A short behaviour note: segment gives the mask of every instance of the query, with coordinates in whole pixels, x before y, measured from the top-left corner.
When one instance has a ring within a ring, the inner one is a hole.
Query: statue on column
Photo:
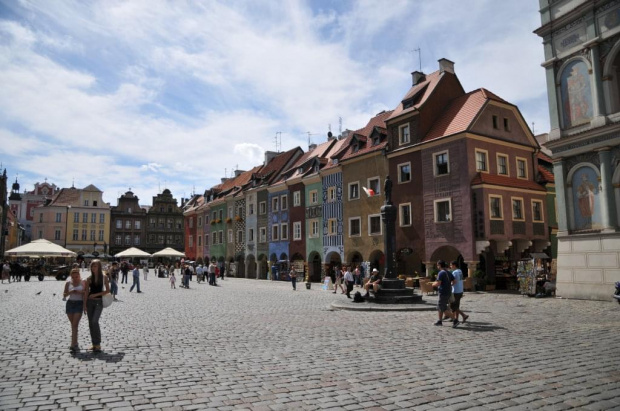
[[[391,199],[392,185],[393,184],[389,176],[390,175],[386,176],[386,177],[384,185],[385,201],[386,204],[390,204],[392,203]]]

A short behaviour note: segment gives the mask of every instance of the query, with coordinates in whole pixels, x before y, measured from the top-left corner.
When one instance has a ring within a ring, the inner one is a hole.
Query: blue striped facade
[[[330,253],[335,252],[340,255],[340,260],[344,262],[344,252],[343,235],[344,231],[343,214],[343,193],[342,172],[338,172],[322,177],[323,195],[323,254],[326,263]],[[329,231],[328,222],[331,219],[337,219],[337,228],[336,235],[328,235]],[[336,187],[336,201],[328,202],[328,192],[330,187]]]
[[[280,235],[275,242],[272,237],[272,226],[275,224],[288,223],[289,221],[289,213],[290,207],[283,211],[281,209],[281,201],[278,202],[278,211],[274,211],[272,208],[273,201],[271,200],[275,197],[281,198],[282,195],[288,195],[288,189],[272,193],[268,193],[268,221],[267,236],[269,244],[269,260],[272,260],[271,256],[275,253],[277,261],[281,259],[282,254],[286,255],[287,260],[289,256],[290,224],[289,224],[288,239],[284,241],[280,240]]]

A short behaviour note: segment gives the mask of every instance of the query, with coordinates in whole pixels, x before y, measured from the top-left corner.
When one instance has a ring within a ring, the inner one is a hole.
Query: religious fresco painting
[[[602,221],[599,204],[600,198],[598,186],[598,177],[595,171],[589,167],[581,167],[572,175],[572,181],[575,230],[581,230],[602,229]]]
[[[592,102],[592,97],[590,83],[590,77],[587,66],[584,62],[578,60],[567,65],[562,74],[561,81],[561,95],[562,99],[564,123],[566,127],[570,127],[589,122],[593,115]]]

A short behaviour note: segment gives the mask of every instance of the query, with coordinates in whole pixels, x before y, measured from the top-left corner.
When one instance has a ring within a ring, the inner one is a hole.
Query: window
[[[116,235],[115,238],[115,245],[121,245],[122,243],[122,239],[121,235]]]
[[[125,245],[131,245],[131,235],[126,235],[125,238]]]
[[[138,246],[139,244],[140,246],[140,237],[139,235],[135,235],[134,238],[134,245]]]
[[[503,123],[504,131],[510,131],[509,119],[507,118],[503,118]]]
[[[298,221],[293,223],[293,240],[301,240],[302,234],[301,226],[301,222]]]
[[[91,216],[91,223],[96,223],[97,219],[97,217],[96,213],[92,213]]]
[[[84,200],[84,206],[89,206],[89,200]]]
[[[61,233],[60,229],[56,229],[54,235],[54,239],[56,240],[60,240],[61,234]]]
[[[348,188],[349,186],[349,200],[353,200],[361,198],[360,197],[359,186],[359,182],[352,182],[354,183],[349,183]]]
[[[435,210],[435,222],[451,222],[451,199],[442,199],[434,201]]]
[[[233,207],[231,206],[228,207],[228,212],[227,217],[232,218],[233,216]],[[191,229],[191,226],[190,227]]]
[[[493,219],[499,220],[503,219],[503,215],[502,210],[503,210],[502,203],[502,197],[500,196],[489,196],[489,202],[490,218]]]
[[[242,217],[243,215],[243,206],[239,206],[237,209],[237,216]]]
[[[61,218],[62,214],[60,213],[56,213],[55,221],[56,223],[60,223],[61,222]]]
[[[141,228],[141,221],[139,220],[135,220],[134,223],[134,227],[136,230],[140,230]]]
[[[232,243],[233,241],[233,231],[232,229],[228,229],[227,233],[228,243]]]
[[[279,225],[275,224],[272,226],[271,240],[273,241],[277,241],[279,237]]]
[[[266,214],[266,201],[265,203],[264,201],[259,203],[259,214],[263,215]]]
[[[72,237],[73,241],[78,241],[78,235],[79,237],[78,229],[74,229],[73,231],[73,235]]]
[[[494,130],[495,129],[499,129],[498,121],[498,117],[497,115],[493,115],[492,118],[492,122]]]
[[[127,230],[131,229],[132,224],[131,221],[132,220],[126,220],[125,223],[125,229]]]
[[[102,224],[106,223],[105,222],[105,214],[101,213],[100,215],[100,219],[99,223]]]
[[[82,229],[81,237],[81,241],[87,241],[87,231],[86,229]]]
[[[218,233],[218,242],[219,244],[223,244],[224,242],[224,234],[223,230],[220,230]]]
[[[116,220],[116,229],[122,229],[122,221],[123,220],[120,219]]]
[[[130,215],[132,212],[132,208],[130,207],[128,207],[127,211]]]
[[[248,242],[253,242],[255,241],[254,236],[254,229],[252,228],[251,227],[248,231]]]
[[[335,219],[328,219],[327,224],[327,234],[330,235],[336,235],[337,233],[337,220]]]
[[[310,196],[310,204],[313,205],[318,204],[318,192],[317,190],[313,190],[309,192]]]
[[[349,236],[352,237],[357,237],[361,236],[361,218],[357,217],[355,217],[349,219]]]
[[[217,212],[215,211],[213,211],[212,216],[212,221],[218,220],[217,219]]]
[[[189,227],[190,229],[193,228],[193,217],[190,217],[189,220]]]
[[[330,202],[335,202],[336,200],[336,187],[328,187],[327,192],[327,201]]]
[[[319,223],[318,219],[311,219],[313,220],[309,220],[309,232],[310,230],[309,237],[312,238],[318,238],[319,236]]]
[[[96,233],[95,230],[91,230],[90,233],[90,241],[95,241],[96,237]]]
[[[223,211],[225,210],[221,209],[218,212],[218,218],[221,222],[223,219]]]
[[[202,218],[203,217],[199,216],[197,218],[197,227],[202,227]]]
[[[82,217],[82,221],[83,223],[87,223],[88,221],[88,213],[83,213]]]
[[[239,244],[243,243],[243,232],[242,230],[238,230],[237,233],[237,243]]]
[[[401,145],[406,144],[410,142],[410,131],[409,124],[404,124],[406,125],[401,125],[399,128],[399,144]]]
[[[399,206],[399,210],[400,226],[412,226],[411,205],[412,204],[408,203],[406,204],[402,204]]]
[[[250,203],[248,206],[248,215],[254,215],[255,211],[255,207],[254,203]]]
[[[301,192],[299,191],[295,191],[293,194],[294,206],[300,206],[301,204]]]
[[[174,222],[172,218],[168,218],[166,221],[166,225],[167,229],[172,229],[173,227]],[[164,226],[164,220],[162,217],[160,220],[160,227],[163,228]]]
[[[487,172],[488,170],[487,166],[488,162],[487,151],[477,150],[475,151],[476,161],[476,171],[478,171]]]
[[[39,214],[39,222],[42,223],[43,221],[43,214],[41,214],[43,213]]]
[[[73,213],[74,219],[74,223],[79,223],[79,213]],[[119,227],[120,228],[123,226]]]
[[[411,165],[410,163],[406,163],[404,164],[399,164],[398,167],[398,182],[401,183],[405,183],[411,181]]]
[[[212,245],[216,245],[217,243],[217,234],[218,233],[214,232],[212,238]]]
[[[202,238],[203,237],[199,236],[197,238],[197,246],[200,247],[202,246]]]
[[[521,158],[517,158],[516,162],[517,164],[517,177],[519,178],[526,179],[527,177],[527,162],[525,159]]]
[[[534,200],[532,200],[532,218],[534,222],[541,222],[543,221],[543,217],[542,208],[543,204],[542,201]]]
[[[279,197],[273,197],[271,203],[272,201],[272,212],[274,212],[279,210]]]
[[[512,202],[513,220],[523,220],[523,199],[519,198],[512,198]]]
[[[188,240],[188,245],[190,248],[193,247],[193,236],[191,235],[189,235]]]
[[[381,233],[381,220],[380,215],[376,214],[378,215],[370,215],[368,216],[369,228],[369,235],[380,235]]]
[[[209,245],[209,234],[205,234],[204,240],[205,246]]]
[[[265,227],[261,227],[260,229],[259,227],[259,242],[264,243],[267,241],[266,229]]]
[[[498,175],[508,175],[508,158],[507,156],[502,154],[498,154],[497,157],[497,171]]]
[[[434,171],[436,176],[446,175],[449,174],[449,156],[447,151],[440,153],[434,154],[434,160],[435,166]]]
[[[38,234],[38,238],[41,239],[43,238],[43,231],[41,230],[39,230]]]
[[[99,230],[98,239],[98,241],[104,241],[104,230]]]
[[[287,210],[288,208],[288,197],[287,195],[283,195],[282,194],[280,203],[281,207],[281,210]]]
[[[289,236],[288,235],[288,223],[283,223],[281,224],[280,239],[283,240],[288,240]]]
[[[367,180],[368,184],[368,188],[373,191],[375,195],[379,195],[381,193],[380,186],[380,181],[378,177],[374,177]]]

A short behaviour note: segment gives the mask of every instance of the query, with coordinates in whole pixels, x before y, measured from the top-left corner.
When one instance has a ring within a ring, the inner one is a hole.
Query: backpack
[[[358,303],[364,302],[365,301],[360,292],[358,290],[354,295],[353,302]]]

